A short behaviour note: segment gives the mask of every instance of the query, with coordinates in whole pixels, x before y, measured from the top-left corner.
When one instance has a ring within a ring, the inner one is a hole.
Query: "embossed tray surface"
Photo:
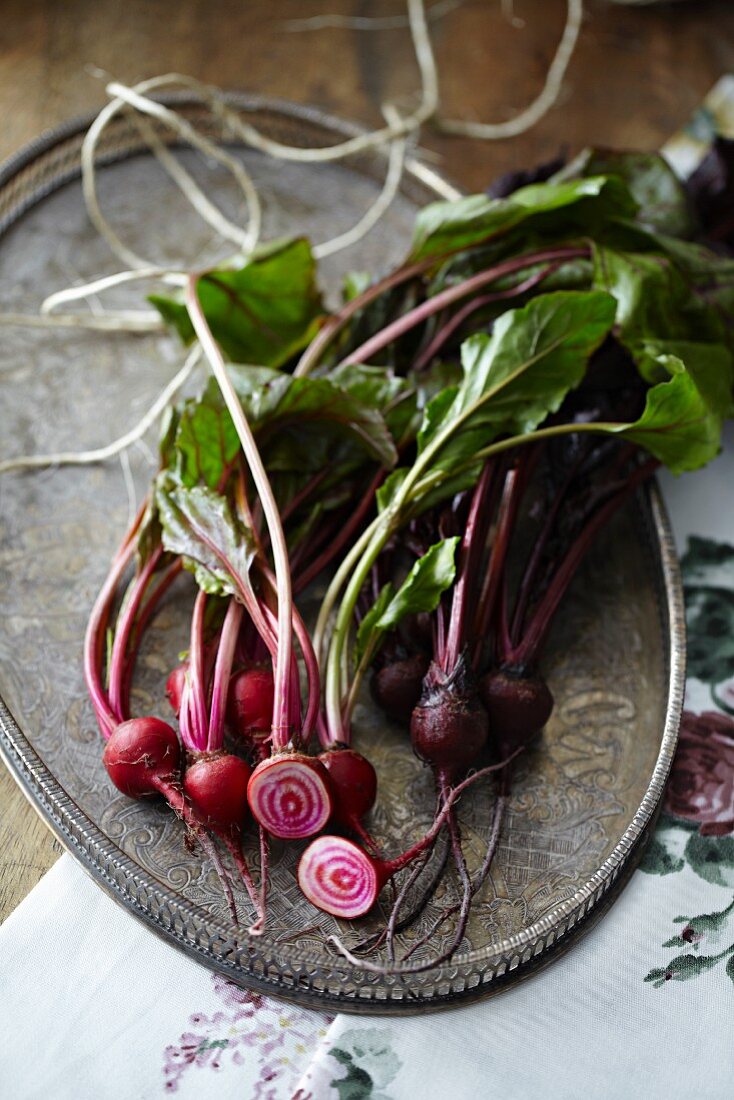
[[[476,900],[466,940],[451,962],[420,974],[380,977],[347,965],[325,941],[335,931],[352,946],[385,916],[379,913],[356,928],[317,912],[298,893],[293,872],[301,848],[274,843],[268,932],[253,942],[230,924],[216,877],[207,862],[185,850],[180,823],[162,806],[134,803],[112,789],[101,763],[102,745],[83,686],[81,650],[85,620],[132,506],[120,463],[0,477],[0,749],[13,774],[54,832],[106,891],[166,940],[243,985],[315,1005],[356,1012],[410,1012],[437,1008],[491,993],[549,961],[601,913],[635,863],[657,809],[672,758],[682,697],[684,648],[681,592],[670,532],[656,487],[639,495],[595,549],[566,600],[544,664],[557,704],[540,746],[519,765],[507,821],[491,876]],[[181,361],[182,351],[171,338],[4,328],[0,352],[2,455],[100,445],[136,422]],[[87,221],[79,181],[80,122],[48,136],[21,153],[0,172],[0,280],[3,310],[30,311],[52,290],[114,269],[114,260]],[[127,121],[113,125],[100,149],[100,200],[121,236],[151,260],[204,264],[218,255],[210,233],[140,145]],[[303,232],[319,242],[353,225],[374,196],[386,169],[379,153],[337,165],[303,166],[274,162],[240,149],[264,194],[266,236]],[[393,853],[422,833],[433,812],[432,778],[412,755],[406,733],[385,720],[365,696],[355,718],[357,745],[365,745],[381,776],[380,797],[369,826]],[[332,294],[346,269],[383,271],[405,253],[415,207],[435,197],[431,171],[408,172],[400,195],[377,228],[356,248],[324,263],[324,279]],[[164,679],[186,641],[192,590],[187,577],[176,587],[154,623],[140,660],[133,712],[166,714]],[[350,128],[306,110],[250,98],[240,101],[264,130],[294,142],[330,143]],[[470,869],[482,859],[494,796],[488,784],[462,801],[460,815]],[[184,161],[234,216],[238,212],[228,177],[182,150]],[[422,934],[458,887],[447,870],[433,900],[402,938],[403,947]],[[139,498],[151,475],[151,452],[138,448],[130,453],[130,472]],[[140,292],[125,287],[108,301],[140,307]],[[203,118],[197,107],[178,101],[191,117]]]

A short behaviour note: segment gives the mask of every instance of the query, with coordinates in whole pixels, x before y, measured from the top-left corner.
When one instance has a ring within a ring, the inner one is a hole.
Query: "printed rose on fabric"
[[[706,711],[699,715],[688,712],[683,713],[678,748],[666,797],[665,810],[672,815],[699,825],[701,835],[722,836],[734,832],[734,719],[716,712]]]

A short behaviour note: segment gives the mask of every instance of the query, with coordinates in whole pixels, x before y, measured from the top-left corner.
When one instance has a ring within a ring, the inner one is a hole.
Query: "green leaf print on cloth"
[[[394,1080],[403,1065],[393,1049],[390,1028],[354,1027],[340,1033],[337,1044],[323,1047],[312,1061],[292,1100],[321,1100],[327,1096],[336,1100],[390,1100],[389,1093],[382,1091]]]
[[[687,709],[682,717],[678,747],[659,827],[649,846],[640,869],[659,876],[677,873],[687,867],[706,882],[730,892],[734,889],[734,677],[734,546],[692,536],[681,562],[686,602],[689,689],[695,680],[707,688],[716,709],[694,713]],[[685,981],[702,975],[726,960],[726,973],[734,982],[734,898],[721,911],[673,919],[673,924],[684,926],[662,944],[662,948],[690,950],[671,959],[666,965],[651,969],[644,980],[657,988],[672,980]]]
[[[688,638],[687,653],[687,669],[689,678],[694,678],[708,685],[714,702],[719,709],[730,715],[734,715],[734,546],[692,536],[681,564],[685,595]]]

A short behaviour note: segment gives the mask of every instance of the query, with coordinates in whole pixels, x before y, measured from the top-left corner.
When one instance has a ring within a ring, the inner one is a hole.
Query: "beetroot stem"
[[[482,287],[500,278],[537,263],[568,260],[589,257],[589,248],[566,247],[531,253],[502,262],[440,292],[401,316],[362,344],[345,359],[343,365],[372,362],[375,355],[395,340],[443,309],[466,297]]]
[[[572,465],[555,497],[533,546],[532,551],[524,571],[517,597],[510,632],[513,642],[519,638],[532,588],[544,552],[551,535],[558,513],[573,480],[577,473],[584,456],[580,455]]]
[[[438,330],[423,352],[417,357],[413,364],[413,371],[418,374],[427,367],[450,338],[473,313],[494,302],[520,296],[536,286],[562,265],[560,261],[547,266],[517,285],[506,290],[484,295],[470,301],[449,318]]]
[[[208,732],[207,697],[207,688],[204,664],[204,656],[203,633],[207,596],[201,589],[196,596],[191,622],[189,663],[190,713],[192,725],[193,743],[187,747],[203,750],[207,744]]]
[[[421,262],[400,268],[394,271],[369,287],[342,307],[339,312],[329,317],[319,332],[303,353],[299,362],[293,372],[296,377],[306,375],[315,367],[334,338],[354,315],[382,294],[405,282],[424,273],[437,262],[435,256]]]
[[[301,732],[304,743],[309,740],[315,728],[320,710],[320,675],[318,663],[312,643],[311,638],[300,613],[294,603],[293,608],[293,627],[303,658],[306,670],[307,688],[307,704]],[[275,579],[270,568],[263,564],[260,570],[274,592],[276,588]]]
[[[84,678],[102,736],[108,740],[118,722],[109,702],[102,678],[102,666],[104,650],[104,638],[112,604],[114,600],[118,585],[135,552],[134,541],[143,519],[147,506],[147,499],[142,505],[124,538],[114,558],[108,575],[96,599],[86,628],[83,655]]]
[[[218,646],[214,670],[212,696],[206,748],[208,752],[214,752],[223,748],[225,711],[236,646],[243,615],[242,605],[235,598],[230,598]]]
[[[129,640],[133,630],[136,618],[152,576],[156,569],[162,555],[162,547],[157,547],[150,556],[136,576],[117,621],[110,660],[108,676],[110,705],[118,720],[123,721],[126,707],[125,690],[125,668],[127,661]]]
[[[374,502],[374,495],[385,476],[385,470],[381,468],[376,472],[358,506],[327,548],[304,569],[295,582],[294,588],[300,592],[328,565],[334,560],[341,551],[349,542],[361,525]]]
[[[506,474],[504,488],[501,496],[495,537],[478,600],[474,628],[475,645],[472,664],[475,671],[481,662],[484,643],[492,618],[511,538],[517,507],[519,473],[517,468],[512,468]]]
[[[466,605],[471,584],[476,577],[477,557],[481,550],[485,516],[485,504],[492,487],[494,472],[494,464],[490,461],[485,464],[472,496],[471,505],[459,553],[458,578],[454,586],[448,635],[444,649],[436,653],[436,660],[447,674],[457,663],[465,642]]]
[[[505,663],[523,667],[534,662],[550,627],[554,614],[584,557],[599,532],[623,503],[642,482],[653,474],[660,464],[658,460],[650,459],[633,471],[625,485],[591,517],[568,551],[534,613],[522,640],[516,647],[506,646],[502,658]]]
[[[276,501],[253,435],[229,375],[221,352],[212,334],[198,298],[196,274],[187,279],[186,294],[186,306],[195,331],[221,391],[236,430],[261,503],[270,538],[277,586],[278,604],[277,649],[274,672],[273,749],[280,750],[286,748],[290,735],[288,721],[291,710],[292,594],[287,546]]]
[[[122,710],[124,714],[129,714],[129,704],[130,688],[136,660],[145,628],[160,601],[178,575],[182,572],[183,566],[182,559],[178,558],[171,563],[163,572],[152,591],[148,594],[135,621],[124,669],[124,682],[121,690]]]

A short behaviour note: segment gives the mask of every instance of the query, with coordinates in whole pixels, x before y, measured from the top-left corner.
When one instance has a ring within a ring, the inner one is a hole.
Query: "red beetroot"
[[[270,732],[272,721],[274,702],[274,682],[272,670],[266,667],[253,667],[243,669],[231,678],[227,700],[227,720],[233,732],[244,741],[250,742],[257,733]]]
[[[385,665],[374,674],[371,683],[371,689],[374,699],[390,718],[402,722],[408,721],[421,696],[422,682],[428,670],[429,660],[425,654],[419,652]]]
[[[230,836],[239,835],[247,805],[247,786],[252,772],[248,764],[237,756],[220,752],[199,754],[186,770],[184,778],[184,791],[198,815],[206,826],[216,832],[224,832]]]
[[[123,793],[132,798],[139,799],[161,793],[167,793],[168,788],[177,783],[180,776],[180,747],[176,733],[170,725],[155,717],[143,717],[127,720],[116,727],[106,744],[103,756],[103,763],[114,785]]]
[[[321,753],[318,758],[328,772],[334,804],[332,817],[335,822],[362,834],[360,821],[374,806],[377,788],[377,777],[374,767],[363,755],[352,748],[338,746]]]
[[[369,854],[352,841],[342,837],[323,835],[311,842],[302,855],[297,872],[299,887],[311,903],[326,912],[344,919],[355,919],[366,914],[375,902],[383,886],[398,872],[413,863],[433,842],[439,831],[451,815],[456,801],[465,790],[487,775],[504,767],[504,762],[478,771],[448,792],[442,808],[424,836],[399,856],[388,860]]]
[[[462,656],[447,676],[437,663],[432,663],[424,683],[423,695],[411,718],[411,738],[416,755],[432,767],[442,781],[452,782],[471,765],[485,746],[489,732],[488,714],[479,698],[466,662]]]
[[[526,744],[540,732],[550,717],[554,704],[553,695],[544,680],[536,674],[528,675],[509,668],[488,671],[481,679],[479,686],[480,695],[488,713],[492,736],[503,754]]]
[[[188,663],[184,662],[173,669],[169,675],[166,684],[166,696],[173,711],[177,718],[179,717],[184,688],[188,671]]]

